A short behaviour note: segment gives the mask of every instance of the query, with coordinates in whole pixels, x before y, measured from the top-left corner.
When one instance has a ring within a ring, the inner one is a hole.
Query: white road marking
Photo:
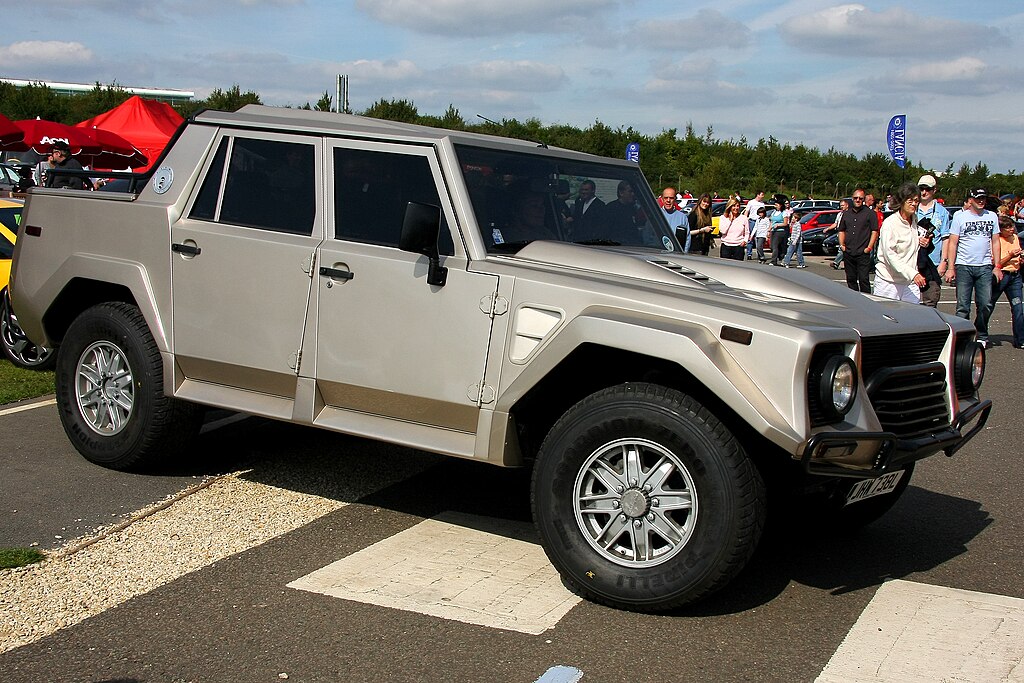
[[[932,683],[940,681],[1024,682],[1024,599],[928,585],[895,579],[882,585],[818,678],[816,683]]]
[[[55,398],[34,403],[1,410],[0,411],[0,417],[46,406],[55,405],[56,401]]]
[[[550,668],[539,678],[533,683],[578,683],[583,677],[583,672],[575,667],[565,666],[558,665]]]
[[[425,614],[461,622],[537,635],[555,626],[562,617],[582,600],[567,590],[535,539],[532,525],[447,511],[290,583],[289,587],[359,602]]]

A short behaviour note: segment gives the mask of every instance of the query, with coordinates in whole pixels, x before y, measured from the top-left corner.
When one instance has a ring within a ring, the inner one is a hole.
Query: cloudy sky
[[[892,114],[908,114],[907,157],[937,170],[982,162],[993,172],[1024,171],[1021,143],[1024,135],[1024,4],[1016,0],[901,0],[840,4],[817,0],[731,0],[675,2],[644,0],[368,0],[53,0],[18,4],[4,15],[4,40],[0,40],[0,77],[193,90],[200,97],[234,84],[259,93],[266,105],[314,104],[325,90],[334,93],[336,74],[350,75],[350,106],[358,112],[382,97],[411,99],[422,113],[442,114],[452,103],[467,120],[535,117],[547,124],[564,123],[584,127],[598,120],[614,128],[631,126],[649,135],[692,123],[699,135],[712,125],[715,137],[755,140],[773,135],[782,142],[855,153],[886,152],[885,129]]]

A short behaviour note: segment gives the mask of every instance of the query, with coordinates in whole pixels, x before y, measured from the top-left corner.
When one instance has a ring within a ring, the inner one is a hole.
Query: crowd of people
[[[973,309],[979,344],[990,346],[989,321],[998,298],[1004,295],[1010,304],[1013,346],[1024,349],[1024,304],[1022,300],[1022,246],[1018,235],[1019,221],[1024,221],[1024,198],[1001,201],[997,210],[991,210],[987,191],[980,187],[971,189],[963,205],[952,213],[936,196],[936,178],[926,173],[915,183],[905,183],[881,203],[862,188],[856,188],[849,200],[843,199],[834,224],[824,228],[838,233],[839,251],[830,267],[844,269],[848,288],[881,297],[936,307],[941,299],[943,282],[956,287],[956,315],[969,320]],[[658,201],[688,253],[708,256],[716,239],[720,242],[719,255],[726,259],[752,260],[755,252],[759,263],[785,267],[805,268],[799,212],[790,209],[790,199],[781,194],[773,196],[771,208],[765,203],[762,191],[744,205],[738,196],[730,197],[719,221],[718,235],[714,235],[711,218],[712,195],[702,194],[687,215],[679,215],[682,196],[670,187],[664,189]]]

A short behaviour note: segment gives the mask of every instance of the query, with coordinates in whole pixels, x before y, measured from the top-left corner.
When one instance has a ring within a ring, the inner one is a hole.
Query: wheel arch
[[[57,344],[63,340],[72,322],[84,311],[96,305],[107,302],[123,302],[142,309],[131,288],[122,283],[76,277],[67,282],[45,313],[42,320],[47,338]],[[156,331],[147,312],[142,310],[152,331]]]
[[[517,439],[505,439],[518,452],[505,454],[504,463],[515,464],[533,458],[545,436],[559,416],[584,397],[607,387],[630,382],[646,382],[676,389],[695,398],[731,429],[756,461],[767,455],[788,457],[786,446],[795,447],[800,437],[761,391],[741,391],[725,375],[721,366],[738,367],[722,354],[721,340],[707,328],[678,322],[677,330],[657,326],[638,326],[631,321],[591,318],[586,321],[576,320],[533,359],[527,369],[511,382],[499,401],[498,408],[511,416]]]

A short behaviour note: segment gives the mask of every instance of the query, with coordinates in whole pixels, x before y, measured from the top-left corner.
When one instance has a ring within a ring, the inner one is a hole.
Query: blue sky
[[[814,0],[727,0],[674,3],[638,0],[230,0],[55,0],[22,4],[5,14],[5,40],[0,40],[0,77],[187,89],[204,98],[212,89],[237,85],[258,92],[267,105],[299,105],[316,102],[325,90],[333,95],[337,73],[350,75],[350,106],[358,112],[382,97],[412,99],[422,113],[442,114],[452,103],[467,120],[535,117],[547,124],[564,123],[585,127],[596,120],[653,134],[692,123],[699,135],[712,125],[715,137],[754,140],[772,135],[782,142],[855,153],[884,152],[886,126],[892,114],[908,115],[907,149],[910,159],[936,170],[984,162],[992,172],[1024,171],[1020,144],[1024,130],[1024,4],[1013,0],[867,2],[844,4]]]

